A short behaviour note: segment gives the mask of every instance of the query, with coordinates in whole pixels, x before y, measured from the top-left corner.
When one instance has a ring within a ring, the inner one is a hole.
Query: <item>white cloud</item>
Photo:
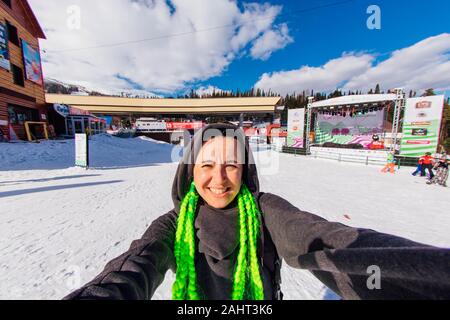
[[[328,92],[340,87],[346,90],[368,90],[375,87],[378,82],[382,89],[386,90],[398,87],[420,91],[429,88],[434,88],[439,91],[450,89],[450,34],[442,34],[437,36],[428,38],[409,47],[394,51],[386,60],[376,63],[376,54],[345,54],[339,58],[331,60],[324,65],[319,67],[304,66],[296,70],[267,73],[263,74],[255,85],[256,87],[277,92],[283,94],[311,90]]]
[[[274,21],[281,11],[281,7],[268,4],[245,4],[242,11],[234,1],[224,0],[115,0],[101,1],[79,0],[65,0],[51,1],[29,0],[47,35],[47,40],[41,41],[41,48],[47,53],[43,53],[44,75],[70,83],[79,84],[100,91],[114,91],[132,89],[161,92],[171,92],[182,89],[196,81],[202,81],[221,74],[235,58],[244,55],[249,47],[252,52],[260,52],[260,58],[266,58],[270,53],[283,47],[280,43],[290,40],[287,27],[282,24],[277,26]],[[67,22],[70,17],[66,10],[73,5],[79,6],[81,10],[81,30],[70,30]],[[262,43],[269,35],[273,37],[272,42],[279,45],[265,48]],[[93,47],[106,45],[102,48],[86,50],[70,50],[80,48]],[[129,41],[128,45],[109,46],[109,45]],[[142,39],[155,39],[151,41],[135,41]],[[217,26],[228,26],[221,28],[213,28]]]
[[[364,89],[375,86],[373,85],[379,83],[386,89],[397,87],[404,87],[408,89],[421,90],[429,88],[442,89],[450,89],[450,34],[442,34],[437,36],[428,38],[409,47],[394,51],[388,59],[367,70],[366,72],[349,80],[345,87],[348,89]]]
[[[270,57],[273,52],[283,48],[294,41],[289,35],[289,31],[286,24],[282,24],[277,30],[268,30],[260,37],[254,42],[253,46],[250,51],[252,57],[256,59],[266,60],[270,58]]]
[[[263,74],[259,80],[255,85],[255,87],[273,91],[283,95],[287,93],[300,92],[304,90],[327,91],[333,90],[341,84],[344,79],[348,79],[363,72],[369,68],[374,58],[370,55],[365,54],[363,55],[344,55],[339,58],[331,60],[321,67],[314,67],[304,66],[296,70],[267,73]]]
[[[202,86],[195,90],[196,93],[201,96],[204,95],[211,95],[213,92],[218,93],[226,92],[230,92],[231,91],[221,89],[215,86],[207,85],[209,86]]]

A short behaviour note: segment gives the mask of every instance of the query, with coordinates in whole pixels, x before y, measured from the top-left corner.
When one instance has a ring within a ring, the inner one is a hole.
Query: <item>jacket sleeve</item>
[[[63,300],[149,300],[159,285],[161,284],[168,269],[175,271],[175,259],[173,253],[173,245],[176,222],[176,215],[174,210],[160,217],[154,221],[144,234],[141,239],[133,241],[128,251],[107,263],[103,271],[92,281],[65,297]]]
[[[324,284],[345,299],[450,299],[450,249],[442,249],[367,229],[354,228],[338,223],[331,222],[310,213],[302,211],[280,197],[268,193],[260,196],[259,203],[266,226],[280,256],[292,267],[309,270]]]

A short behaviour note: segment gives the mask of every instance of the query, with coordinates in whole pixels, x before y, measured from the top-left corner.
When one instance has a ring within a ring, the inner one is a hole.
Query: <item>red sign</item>
[[[416,126],[427,126],[431,125],[431,122],[412,122],[411,125]]]
[[[422,145],[423,144],[427,145],[431,143],[431,141],[427,140],[407,140],[407,142],[405,143],[410,144],[418,144]]]
[[[420,101],[422,102],[418,102],[415,107],[418,109],[429,108],[431,108],[432,103],[429,101]]]
[[[106,124],[106,120],[105,119],[97,118],[91,118],[91,122],[97,122]]]
[[[89,111],[83,110],[70,106],[69,107],[69,114],[72,115],[89,115]]]
[[[203,127],[204,126],[203,122],[166,122],[167,131],[168,130],[190,130],[199,129]]]

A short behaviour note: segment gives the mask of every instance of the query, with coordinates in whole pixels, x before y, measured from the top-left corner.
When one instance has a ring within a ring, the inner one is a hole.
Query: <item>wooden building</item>
[[[39,39],[45,39],[45,35],[30,6],[26,0],[0,0],[0,129],[2,133],[12,139],[16,136],[20,139],[26,139],[25,128],[25,121],[47,122],[47,116],[42,69],[40,55]]]

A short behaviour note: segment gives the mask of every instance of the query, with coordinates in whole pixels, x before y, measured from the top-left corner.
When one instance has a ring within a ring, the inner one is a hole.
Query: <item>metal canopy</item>
[[[341,106],[367,105],[377,103],[389,101],[393,101],[395,104],[392,131],[392,142],[390,150],[391,152],[395,152],[398,141],[398,133],[400,122],[400,115],[402,110],[406,104],[406,96],[404,90],[400,88],[396,88],[394,94],[378,94],[356,95],[344,96],[321,101],[313,102],[315,97],[309,97],[305,115],[305,130],[304,143],[307,155],[310,154],[310,143],[309,138],[311,122],[311,116],[314,109],[321,108]]]

